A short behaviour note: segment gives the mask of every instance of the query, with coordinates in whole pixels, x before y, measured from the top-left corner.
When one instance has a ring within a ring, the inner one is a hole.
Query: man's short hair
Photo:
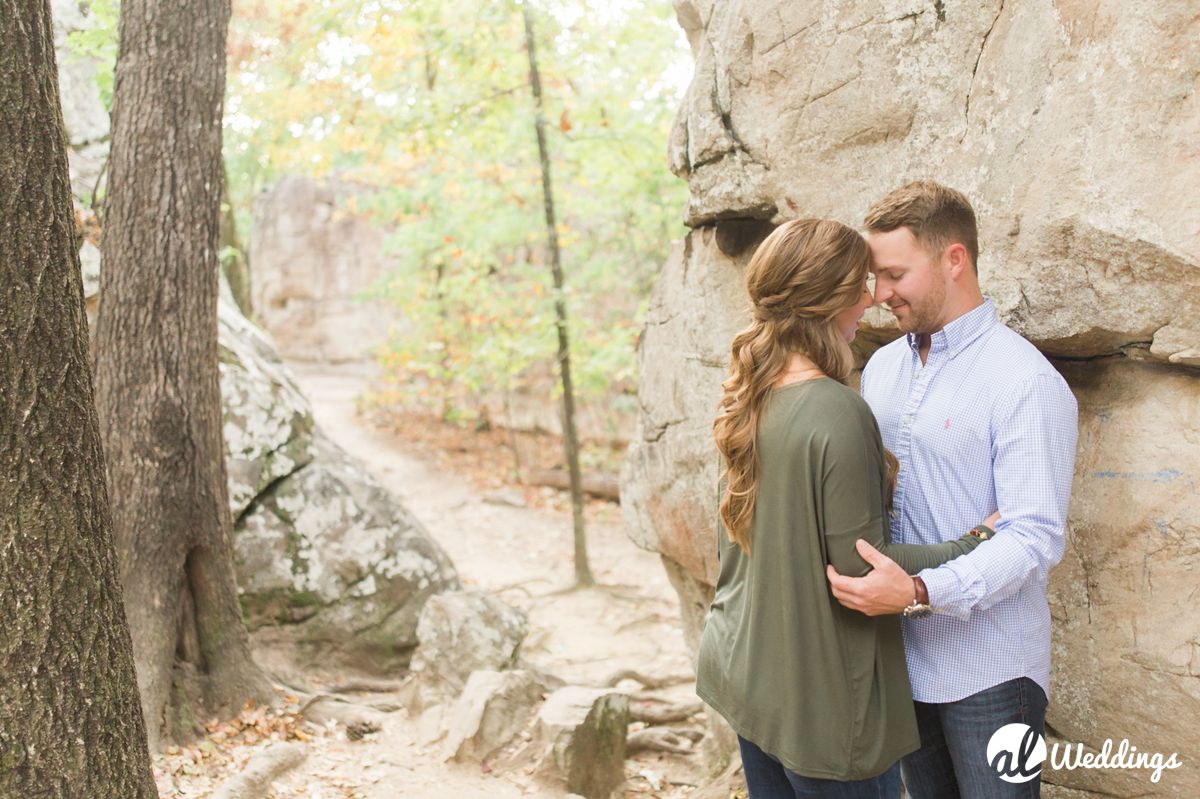
[[[973,268],[977,271],[978,255],[978,234],[975,214],[970,203],[962,193],[930,180],[919,180],[907,184],[890,192],[871,207],[863,222],[869,232],[888,232],[901,227],[908,228],[918,243],[935,255],[952,243],[962,243],[969,254]]]

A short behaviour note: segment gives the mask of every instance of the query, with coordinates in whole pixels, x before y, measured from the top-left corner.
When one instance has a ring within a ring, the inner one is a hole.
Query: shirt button
[[[907,425],[911,425],[913,421],[913,417],[911,415],[907,415],[902,418],[903,423]]]

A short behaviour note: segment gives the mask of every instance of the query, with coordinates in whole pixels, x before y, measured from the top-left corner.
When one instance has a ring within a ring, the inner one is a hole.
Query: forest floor
[[[617,503],[589,499],[586,510],[589,556],[598,587],[567,591],[573,580],[571,517],[568,493],[514,482],[509,434],[499,430],[477,433],[383,408],[362,412],[361,397],[372,388],[370,368],[291,365],[320,425],[333,440],[359,459],[423,524],[454,561],[465,589],[487,590],[527,613],[530,629],[521,649],[525,660],[573,684],[596,685],[621,668],[663,676],[691,674],[691,663],[681,631],[678,601],[657,555],[637,548],[626,535]],[[493,771],[485,764],[442,762],[436,744],[426,744],[418,721],[401,710],[387,714],[383,729],[354,742],[337,726],[318,727],[297,717],[295,702],[278,711],[251,707],[235,722],[211,726],[212,735],[194,745],[171,749],[154,759],[161,797],[201,798],[274,740],[300,741],[307,755],[302,763],[271,784],[270,798],[338,799],[565,797],[565,790],[536,781],[528,774]],[[344,665],[303,655],[280,630],[263,629],[253,633],[256,658],[274,675],[303,690],[321,690],[360,676]],[[705,777],[700,754],[640,753],[626,761],[625,797],[687,797]],[[522,458],[531,469],[561,460],[560,439],[542,435],[522,448]],[[673,700],[694,699],[693,681],[665,690]],[[363,696],[365,702],[388,701],[387,693]]]

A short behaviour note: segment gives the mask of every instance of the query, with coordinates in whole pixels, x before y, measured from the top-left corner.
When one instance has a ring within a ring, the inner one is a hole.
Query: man
[[[921,544],[952,540],[998,508],[1001,518],[992,537],[969,554],[913,577],[861,540],[858,551],[875,569],[862,579],[842,577],[829,566],[830,587],[841,604],[869,615],[905,612],[903,633],[922,746],[901,763],[908,794],[916,799],[1038,797],[1041,776],[1020,783],[1003,780],[987,758],[987,742],[999,727],[1019,721],[1042,735],[1049,688],[1051,623],[1046,594],[1049,571],[1061,560],[1077,435],[1077,404],[1064,380],[1031,344],[998,321],[993,304],[981,295],[976,268],[978,249],[975,215],[964,195],[930,181],[918,181],[895,190],[872,207],[865,220],[875,282],[875,301],[891,308],[905,336],[878,350],[863,371],[862,392],[877,417],[884,443],[901,461],[891,521],[892,541]],[[933,607],[933,615],[921,617],[924,603]]]

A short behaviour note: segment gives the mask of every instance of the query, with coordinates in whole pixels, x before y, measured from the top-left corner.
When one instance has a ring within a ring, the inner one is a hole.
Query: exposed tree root
[[[307,749],[302,744],[286,743],[272,746],[259,754],[252,759],[245,770],[220,785],[211,795],[211,799],[261,799],[269,794],[269,785],[286,772],[300,765],[307,756]]]
[[[393,693],[400,690],[403,683],[397,680],[390,680],[366,678],[354,678],[339,683],[327,689],[329,693],[337,694],[352,693]]]
[[[626,756],[641,751],[660,751],[678,754],[691,754],[694,750],[694,744],[704,735],[695,730],[650,727],[633,733],[627,737],[626,746]]]
[[[692,682],[695,678],[690,674],[683,674],[656,676],[630,669],[621,669],[609,675],[603,683],[603,687],[614,687],[623,680],[632,680],[641,684],[645,689],[654,690],[676,685]]]
[[[643,699],[635,696],[630,704],[630,712],[632,720],[641,721],[651,725],[659,725],[686,720],[703,711],[703,705],[699,700],[679,702],[668,702],[657,698]]]
[[[352,740],[359,740],[365,735],[382,729],[383,712],[373,708],[345,701],[327,694],[318,694],[307,699],[300,710],[300,715],[317,724],[324,724],[331,720],[347,727],[347,736]]]

